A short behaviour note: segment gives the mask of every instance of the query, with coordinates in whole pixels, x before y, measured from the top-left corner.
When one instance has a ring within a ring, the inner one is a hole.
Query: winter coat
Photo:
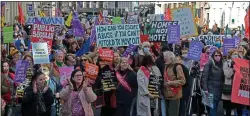
[[[214,95],[214,100],[219,100],[221,99],[222,91],[222,87],[224,80],[224,74],[222,66],[218,67],[215,63],[213,59],[210,59],[206,65],[205,65],[202,76],[201,81],[201,86],[204,91],[208,91],[210,93]]]

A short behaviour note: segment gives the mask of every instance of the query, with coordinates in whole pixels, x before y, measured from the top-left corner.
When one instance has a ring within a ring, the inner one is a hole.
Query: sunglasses
[[[215,57],[221,57],[221,55],[215,55]]]

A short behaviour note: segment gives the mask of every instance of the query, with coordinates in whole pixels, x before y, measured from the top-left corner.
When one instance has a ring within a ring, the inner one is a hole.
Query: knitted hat
[[[16,49],[12,49],[10,52],[11,57],[12,56],[17,53],[20,52]]]

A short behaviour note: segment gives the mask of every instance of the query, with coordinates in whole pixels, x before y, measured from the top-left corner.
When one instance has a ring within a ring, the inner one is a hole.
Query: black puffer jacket
[[[223,70],[222,65],[220,66],[216,65],[213,59],[210,59],[208,63],[205,65],[201,80],[201,86],[204,91],[208,91],[208,92],[213,94],[214,95],[214,99],[216,100],[220,100],[221,99],[222,91],[222,87],[224,80],[224,74]]]

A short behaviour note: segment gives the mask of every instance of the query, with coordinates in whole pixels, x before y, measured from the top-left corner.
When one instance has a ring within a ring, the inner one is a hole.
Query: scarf
[[[43,89],[39,89],[37,99],[37,106],[38,114],[42,114],[46,112],[46,106],[44,102],[43,95]]]
[[[58,67],[62,67],[63,63],[64,62],[60,62],[56,61],[56,64]]]

